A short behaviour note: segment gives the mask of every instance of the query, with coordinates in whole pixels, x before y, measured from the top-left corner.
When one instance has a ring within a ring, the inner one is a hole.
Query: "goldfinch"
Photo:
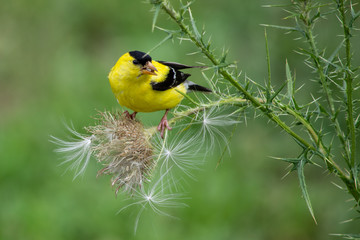
[[[189,66],[173,62],[157,61],[153,60],[148,54],[138,51],[131,51],[122,55],[111,70],[108,76],[111,88],[119,104],[128,108],[134,111],[131,115],[127,110],[125,114],[133,120],[138,112],[152,112],[162,110],[166,111],[157,128],[161,133],[163,139],[165,129],[171,130],[167,118],[168,111],[178,105],[184,97],[181,93],[185,94],[189,90],[207,92],[211,92],[210,89],[200,86],[186,79],[191,75],[180,71],[182,69],[193,68],[196,66]]]

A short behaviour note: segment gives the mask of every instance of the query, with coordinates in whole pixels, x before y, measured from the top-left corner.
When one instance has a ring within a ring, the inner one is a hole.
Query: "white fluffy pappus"
[[[227,138],[225,133],[230,130],[226,128],[230,126],[236,125],[241,122],[239,112],[235,111],[235,112],[232,111],[228,112],[223,108],[219,106],[213,106],[213,107],[205,109],[197,114],[194,120],[191,124],[199,127],[197,135],[198,141],[203,144],[207,144],[206,148],[212,150],[216,149],[217,145],[220,146],[227,143]],[[209,154],[211,151],[208,151]]]
[[[166,132],[165,139],[163,140],[158,137],[153,139],[155,151],[155,158],[157,158],[157,162],[159,167],[160,174],[165,175],[163,174],[167,173],[167,180],[171,182],[171,186],[173,186],[177,192],[180,182],[185,179],[180,175],[183,173],[190,178],[195,179],[193,172],[195,170],[199,170],[201,166],[204,162],[199,159],[201,149],[197,139],[192,132],[187,132],[183,134],[183,131],[179,130],[178,132],[172,132],[170,133]],[[170,137],[169,135],[173,135]]]
[[[186,199],[181,193],[174,193],[169,190],[171,183],[164,184],[165,179],[170,170],[170,169],[160,176],[157,181],[146,186],[142,186],[141,188],[133,189],[132,196],[127,199],[131,202],[126,205],[117,212],[118,214],[126,210],[126,209],[135,207],[139,209],[138,210],[135,220],[134,231],[136,233],[139,223],[141,216],[145,210],[150,209],[155,213],[161,215],[169,217],[177,218],[166,212],[166,209],[173,208],[177,208],[188,207],[188,205],[179,201]]]
[[[71,163],[66,170],[72,170],[75,172],[73,180],[84,173],[89,162],[92,154],[92,141],[94,138],[94,136],[87,136],[80,133],[75,130],[72,124],[70,126],[66,125],[67,130],[71,133],[72,137],[68,140],[63,140],[53,136],[50,136],[50,141],[58,146],[54,151],[58,153],[63,154],[65,159],[60,165]]]

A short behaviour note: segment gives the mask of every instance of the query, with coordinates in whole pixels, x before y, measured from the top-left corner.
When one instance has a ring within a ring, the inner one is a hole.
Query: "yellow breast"
[[[181,84],[174,88],[163,91],[157,91],[152,89],[151,82],[161,82],[165,80],[170,68],[153,60],[152,62],[157,69],[158,70],[157,75],[148,75],[144,74],[140,75],[140,68],[132,63],[133,58],[127,53],[122,56],[111,70],[108,77],[112,90],[120,105],[124,106],[136,112],[151,112],[173,108],[178,105],[184,96],[175,90],[186,93],[185,85]]]

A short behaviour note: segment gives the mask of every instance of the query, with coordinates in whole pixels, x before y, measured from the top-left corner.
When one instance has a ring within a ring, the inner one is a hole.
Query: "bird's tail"
[[[198,85],[190,81],[186,81],[185,83],[187,87],[188,90],[191,91],[209,92],[212,92],[212,90],[208,88]]]

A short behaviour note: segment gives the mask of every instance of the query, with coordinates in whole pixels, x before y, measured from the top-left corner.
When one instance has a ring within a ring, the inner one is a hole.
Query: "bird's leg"
[[[126,110],[127,111],[124,111],[125,116],[133,120],[135,119],[137,112],[134,111],[132,114],[128,114],[130,113]]]
[[[134,111],[130,116],[131,119],[134,120],[136,116],[137,112]]]
[[[157,129],[161,132],[161,138],[164,138],[164,132],[166,128],[169,130],[173,129],[169,126],[169,124],[167,118],[167,116],[169,109],[166,109],[165,113],[160,122]]]

